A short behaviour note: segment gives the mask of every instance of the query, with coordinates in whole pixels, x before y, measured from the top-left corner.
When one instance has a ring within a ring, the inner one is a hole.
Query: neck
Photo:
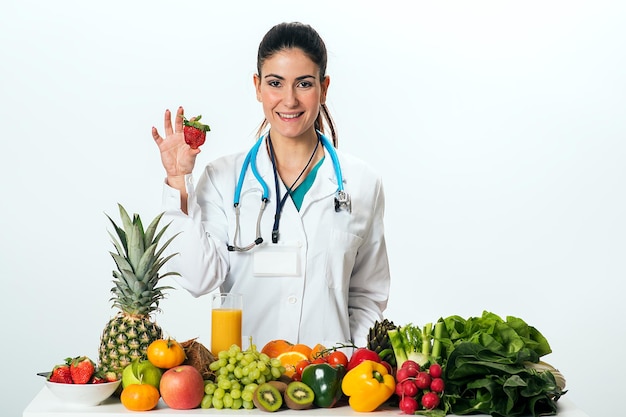
[[[301,183],[315,165],[324,155],[323,146],[319,146],[319,140],[315,132],[311,135],[305,137],[293,138],[288,138],[277,135],[270,131],[268,138],[271,142],[274,154],[276,169],[282,181],[289,187],[293,185],[294,190]],[[268,140],[268,153],[270,144]]]

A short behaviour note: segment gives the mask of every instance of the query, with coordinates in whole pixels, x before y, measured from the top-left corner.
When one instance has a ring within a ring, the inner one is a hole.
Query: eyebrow
[[[263,78],[277,78],[281,80],[282,80],[286,79],[284,77],[277,74],[270,74],[272,73],[268,74]],[[312,78],[315,79],[316,77],[312,75],[304,75],[302,76],[296,77],[295,81],[300,81],[308,78]]]

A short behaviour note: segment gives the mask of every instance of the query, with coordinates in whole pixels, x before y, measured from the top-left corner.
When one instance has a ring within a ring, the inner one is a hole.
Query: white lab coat
[[[296,343],[334,345],[351,341],[358,346],[365,346],[368,331],[375,321],[382,319],[388,300],[390,277],[383,225],[384,197],[381,179],[363,162],[338,152],[346,191],[351,197],[352,211],[335,211],[334,204],[337,182],[331,158],[327,151],[314,183],[305,196],[299,212],[291,199],[287,198],[281,214],[278,245],[270,241],[276,205],[274,176],[271,161],[262,146],[257,155],[257,168],[270,189],[269,201],[262,217],[261,232],[264,242],[248,252],[229,252],[226,244],[232,244],[235,227],[233,200],[235,185],[239,177],[245,153],[223,157],[206,166],[195,189],[192,176],[188,174],[186,181],[189,198],[187,216],[180,209],[180,196],[178,191],[164,185],[164,223],[172,222],[168,231],[170,235],[181,232],[171,243],[168,251],[179,253],[166,264],[166,269],[180,272],[177,282],[196,297],[220,288],[221,292],[243,293],[243,336],[252,336],[254,344],[261,347],[270,340],[283,339]],[[256,224],[261,201],[261,186],[248,167],[243,185],[240,203],[240,237],[236,243],[244,247],[256,238]],[[284,250],[299,254],[300,270],[296,276],[259,276],[254,273],[254,252]],[[281,196],[287,191],[280,180]]]

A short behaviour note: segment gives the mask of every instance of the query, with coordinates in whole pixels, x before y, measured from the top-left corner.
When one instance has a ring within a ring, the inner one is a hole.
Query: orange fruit
[[[303,354],[308,358],[310,357],[312,350],[312,348],[305,344],[303,344],[299,343],[292,346],[289,350],[289,351],[302,353]]]
[[[266,354],[272,358],[277,358],[281,354],[290,350],[294,345],[286,340],[279,339],[269,341],[262,349],[261,352]]]
[[[184,349],[180,343],[173,339],[170,338],[166,339],[159,339],[152,342],[147,349],[147,357],[150,362],[158,368],[169,369],[180,365],[185,361],[186,357]]]
[[[285,368],[284,374],[289,377],[292,377],[296,372],[296,367],[300,361],[309,359],[307,355],[301,352],[297,351],[287,351],[277,356],[281,363]]]
[[[120,396],[120,401],[128,410],[135,411],[148,411],[154,409],[157,405],[160,398],[160,394],[157,388],[149,384],[130,384],[123,389]]]
[[[324,345],[318,343],[312,348],[310,353],[309,356],[309,360],[314,360],[319,357],[325,356],[329,353],[325,352],[326,348]]]

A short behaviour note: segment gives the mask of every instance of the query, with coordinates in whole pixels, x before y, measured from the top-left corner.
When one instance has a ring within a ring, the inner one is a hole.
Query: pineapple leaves
[[[144,252],[144,233],[142,225],[139,216],[135,215],[133,219],[133,227],[127,232],[128,238],[128,255],[129,261],[134,268],[138,267],[141,257]]]
[[[143,281],[147,271],[154,265],[156,258],[154,255],[156,248],[156,244],[154,244],[149,246],[143,254],[137,266],[135,273],[139,280]]]
[[[165,231],[169,225],[165,226],[158,234],[155,240],[152,240],[155,234],[159,223],[164,213],[162,213],[156,216],[145,231],[144,240],[144,246],[147,247],[153,244],[157,244],[161,236]]]
[[[145,230],[139,214],[135,214],[131,217],[121,204],[118,204],[122,227],[118,226],[111,217],[107,216],[114,228],[116,236],[112,232],[108,233],[117,252],[110,252],[117,266],[117,270],[113,270],[114,286],[111,290],[112,296],[110,300],[113,305],[127,314],[136,315],[147,315],[158,310],[158,306],[161,299],[165,298],[164,290],[175,289],[169,286],[157,286],[160,279],[169,276],[181,276],[178,272],[169,271],[163,274],[158,274],[162,266],[177,253],[171,254],[164,258],[162,256],[164,250],[178,234],[175,235],[158,248],[159,241],[164,234],[169,224],[158,230],[158,226],[164,213],[157,215]]]
[[[111,239],[117,250],[120,255],[127,255],[127,240],[125,231],[122,228],[118,227],[116,223],[107,215],[109,219],[114,227],[116,232],[119,239],[119,243],[113,234],[109,232]]]

